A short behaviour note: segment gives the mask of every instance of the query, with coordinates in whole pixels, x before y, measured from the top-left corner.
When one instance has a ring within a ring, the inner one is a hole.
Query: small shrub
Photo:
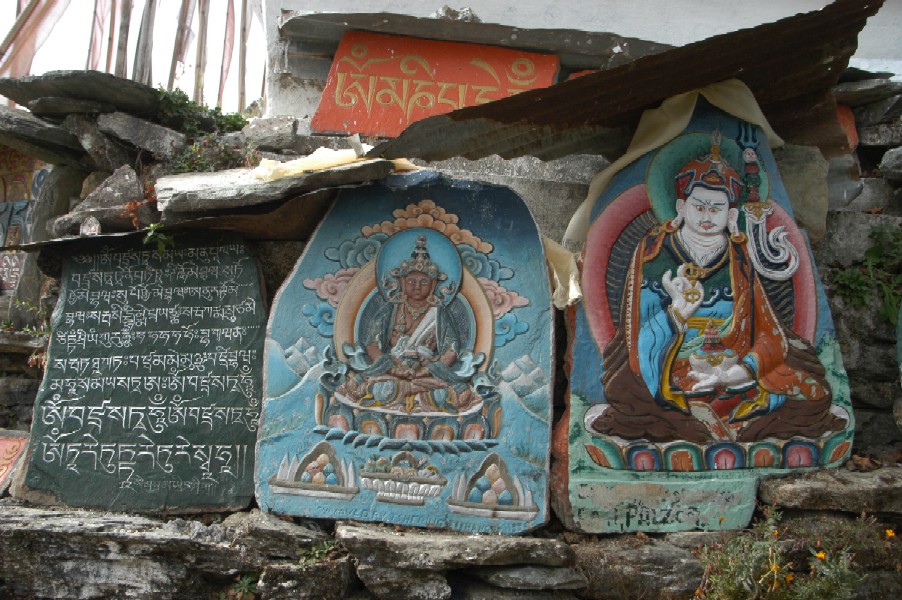
[[[896,326],[902,295],[902,227],[884,225],[875,228],[870,235],[874,243],[865,253],[865,261],[863,267],[846,269],[838,273],[834,282],[837,294],[854,307],[866,307],[875,296],[879,303],[879,314],[882,319]]]

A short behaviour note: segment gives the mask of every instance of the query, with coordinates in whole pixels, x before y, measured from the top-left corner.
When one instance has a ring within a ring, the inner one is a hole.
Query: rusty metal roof
[[[835,104],[830,91],[856,49],[858,35],[868,18],[878,11],[884,0],[838,0],[820,10],[796,15],[778,21],[714,37],[679,48],[641,58],[621,66],[479,106],[469,107],[413,123],[397,138],[378,145],[369,155],[390,158],[403,157],[439,160],[458,155],[472,159],[497,154],[507,159],[528,154],[546,160],[574,153],[597,153],[613,159],[624,151],[643,110],[655,107],[667,97],[730,78],[738,78],[748,85],[777,133],[792,143],[816,143],[829,157],[846,144],[835,121]]]

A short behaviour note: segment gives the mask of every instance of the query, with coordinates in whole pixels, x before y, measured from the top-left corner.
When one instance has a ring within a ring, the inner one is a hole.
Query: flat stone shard
[[[409,568],[439,571],[469,567],[499,565],[533,565],[553,567],[569,567],[574,564],[575,556],[570,546],[561,541],[553,539],[488,535],[467,535],[431,532],[409,531],[398,532],[381,526],[338,524],[335,536],[361,565],[403,569]]]
[[[759,493],[763,502],[787,508],[811,510],[829,510],[849,512],[855,514],[880,512],[902,514],[902,467],[885,467],[869,472],[854,472],[843,469],[827,472],[823,471],[803,474],[788,478],[766,478],[761,481]]]
[[[248,144],[260,150],[269,151],[277,151],[294,149],[297,139],[298,122],[295,117],[287,116],[277,116],[265,118],[253,119],[241,130],[241,135]]]
[[[152,152],[158,159],[170,160],[187,146],[187,139],[185,135],[179,132],[122,112],[115,112],[98,116],[97,125],[102,132],[113,135],[119,139],[128,142],[138,148]]]
[[[90,156],[99,170],[114,171],[124,165],[131,165],[134,161],[134,153],[130,153],[122,146],[99,131],[96,121],[86,116],[74,114],[67,116],[63,123],[62,127],[77,137],[81,145]]]
[[[570,315],[572,331],[569,411],[555,433],[557,509],[564,524],[588,532],[713,530],[745,527],[754,511],[757,478],[799,467],[838,466],[849,456],[854,425],[848,387],[833,326],[806,242],[798,228],[772,152],[761,127],[734,118],[700,98],[682,135],[649,141],[650,150],[614,172],[592,208],[582,262],[583,301]],[[641,125],[637,136],[652,135]]]
[[[166,213],[185,213],[237,209],[281,200],[321,188],[364,183],[384,178],[393,171],[392,162],[384,160],[370,160],[323,170],[306,172],[269,181],[258,178],[252,169],[235,169],[209,173],[192,173],[168,176],[158,179],[155,187],[160,210]]]
[[[257,584],[257,595],[266,600],[344,600],[350,591],[353,572],[353,567],[346,557],[341,559],[322,561],[310,566],[300,566],[296,564],[274,564],[265,566]]]
[[[894,183],[898,186],[902,183],[902,148],[894,148],[885,152],[882,158],[879,167],[881,173],[884,178]]]
[[[894,147],[902,145],[902,122],[896,121],[891,123],[872,125],[859,128],[859,143],[863,146]]]
[[[832,91],[837,103],[844,104],[853,108],[884,100],[890,97],[902,94],[902,82],[898,82],[887,79],[867,79],[858,81],[844,82],[834,86]]]
[[[116,111],[116,107],[112,104],[90,100],[84,100],[61,97],[42,97],[28,102],[27,107],[31,113],[39,117],[52,119],[56,118],[61,119],[70,114],[98,114]]]
[[[45,122],[24,111],[0,105],[0,144],[15,148],[26,154],[55,165],[70,165],[84,168],[94,166],[75,136],[63,129]]]
[[[253,496],[254,450],[262,389],[261,372],[257,369],[263,350],[265,312],[256,265],[243,243],[235,238],[195,236],[191,242],[176,236],[177,246],[161,251],[127,240],[118,246],[108,239],[103,251],[73,253],[64,259],[59,303],[54,318],[44,377],[36,402],[24,498],[33,490],[50,493],[68,505],[157,512],[186,512],[246,508]]]
[[[265,363],[267,390],[258,448],[257,501],[265,511],[296,516],[361,520],[514,534],[535,528],[547,520],[547,477],[553,372],[551,303],[543,248],[535,223],[522,200],[506,188],[446,180],[431,170],[342,191],[272,305]]]
[[[157,92],[152,88],[132,80],[97,71],[53,71],[37,76],[28,76],[17,78],[0,78],[0,94],[24,106],[40,98],[49,97],[60,97],[112,104],[122,111],[139,116],[152,116],[156,113],[159,103]]]

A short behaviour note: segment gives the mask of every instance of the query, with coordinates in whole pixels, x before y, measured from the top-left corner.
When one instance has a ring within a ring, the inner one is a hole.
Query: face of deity
[[[677,202],[677,210],[683,217],[684,227],[693,233],[702,236],[713,236],[720,235],[726,230],[731,214],[727,195],[724,191],[708,189],[699,186],[694,189],[686,200]]]
[[[433,294],[436,283],[436,281],[422,272],[417,271],[413,271],[401,277],[401,286],[404,294],[409,302],[419,303],[424,302]]]

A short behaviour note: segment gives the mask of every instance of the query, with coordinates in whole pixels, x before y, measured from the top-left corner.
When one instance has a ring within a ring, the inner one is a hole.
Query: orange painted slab
[[[500,99],[529,90],[548,86],[554,83],[559,63],[557,56],[522,52],[490,46],[407,38],[358,31],[346,33],[339,45],[320,104],[311,124],[313,130],[319,132],[343,132],[395,137],[411,123],[427,117]]]
[[[0,496],[5,491],[8,486],[19,459],[22,455],[27,446],[28,436],[21,432],[4,432],[0,434]]]

